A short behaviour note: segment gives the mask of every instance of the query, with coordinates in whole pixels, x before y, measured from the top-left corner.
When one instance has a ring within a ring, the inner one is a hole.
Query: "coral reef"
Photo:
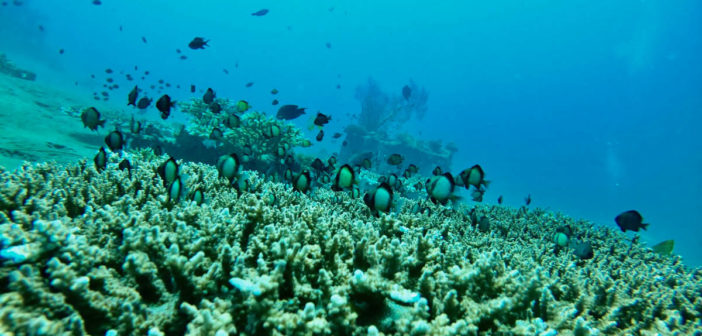
[[[318,188],[307,195],[291,192],[288,185],[264,181],[256,172],[247,172],[250,191],[239,196],[210,164],[182,163],[181,174],[188,189],[203,187],[206,202],[199,206],[186,200],[171,205],[155,170],[165,159],[147,150],[125,153],[135,163],[131,173],[117,168],[122,158],[112,153],[106,170],[100,173],[85,160],[71,165],[44,164],[26,165],[15,171],[0,171],[0,334],[103,335],[281,335],[285,334],[372,335],[514,334],[518,335],[691,334],[702,332],[702,270],[687,270],[678,257],[664,257],[613,230],[598,227],[552,212],[479,205],[470,210],[461,204],[450,208],[423,203],[431,212],[414,212],[417,201],[403,199],[397,212],[375,218],[360,199]],[[553,236],[566,224],[573,239],[591,242],[595,253],[593,259],[581,260],[565,249],[554,249]],[[489,229],[478,230],[474,217],[490,219]],[[264,200],[263,194],[275,194],[275,202]]]

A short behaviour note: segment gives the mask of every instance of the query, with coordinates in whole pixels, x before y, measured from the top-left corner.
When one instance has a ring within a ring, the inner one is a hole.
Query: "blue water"
[[[702,224],[697,214],[702,207],[702,139],[696,134],[702,122],[702,3],[698,1],[438,1],[205,1],[104,1],[99,7],[88,1],[25,1],[22,6],[0,6],[0,52],[5,52],[20,65],[41,69],[39,80],[59,86],[72,87],[90,97],[93,91],[101,91],[106,68],[133,73],[134,65],[151,73],[141,86],[146,88],[160,78],[180,87],[164,90],[178,101],[201,95],[201,88],[214,87],[220,97],[248,100],[254,107],[272,113],[270,89],[279,89],[280,99],[333,115],[326,134],[342,130],[361,109],[353,92],[371,76],[388,92],[398,95],[409,79],[429,90],[428,112],[422,120],[412,120],[402,127],[419,138],[455,142],[459,148],[451,170],[455,172],[480,162],[492,183],[484,199],[491,204],[502,194],[508,206],[521,206],[526,195],[532,195],[532,204],[614,228],[614,216],[628,209],[638,209],[651,226],[641,237],[650,244],[674,238],[677,252],[691,265],[702,265]],[[122,88],[110,94],[120,108],[132,86],[116,73]],[[186,45],[196,35],[211,40],[206,50],[190,50]],[[338,143],[324,142],[320,151],[338,151]],[[263,7],[271,11],[263,17],[249,15]],[[191,82],[199,87],[196,96],[189,93]],[[175,50],[180,48],[188,60],[180,60]],[[296,120],[306,130],[307,120]]]

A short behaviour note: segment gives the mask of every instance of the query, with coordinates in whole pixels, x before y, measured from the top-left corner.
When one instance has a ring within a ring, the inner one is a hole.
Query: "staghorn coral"
[[[84,161],[65,166],[47,164],[27,165],[13,172],[0,171],[0,263],[0,332],[20,334],[192,335],[319,334],[338,335],[385,334],[433,335],[454,334],[582,335],[595,334],[691,334],[702,331],[702,271],[685,269],[679,258],[665,258],[614,231],[546,211],[484,206],[472,208],[475,217],[487,216],[491,224],[488,232],[478,230],[467,207],[460,205],[448,208],[421,202],[432,211],[416,213],[417,200],[400,199],[399,212],[375,218],[360,200],[319,188],[306,195],[291,192],[287,185],[267,182],[255,172],[247,172],[251,192],[238,195],[211,165],[182,163],[181,173],[188,188],[203,186],[207,202],[199,207],[190,201],[168,204],[165,188],[153,171],[166,158],[156,157],[149,151],[127,153],[136,164],[130,175],[116,167],[121,158],[113,154],[106,170],[100,173]],[[595,258],[582,261],[567,250],[554,251],[553,236],[561,225],[571,226],[573,238],[592,242]],[[272,205],[263,199],[264,194],[274,194],[277,201]]]

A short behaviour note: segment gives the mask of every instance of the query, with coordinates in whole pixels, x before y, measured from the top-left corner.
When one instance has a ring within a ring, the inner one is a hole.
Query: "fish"
[[[355,177],[355,172],[351,166],[347,164],[345,164],[337,171],[332,188],[333,191],[339,191],[347,189],[351,189],[356,182]]]
[[[419,168],[414,164],[409,164],[407,170],[410,174],[411,175],[417,174],[419,170]]]
[[[276,115],[276,119],[292,120],[297,118],[303,114],[305,114],[305,108],[300,108],[296,105],[282,105],[279,109]]]
[[[136,106],[136,102],[138,95],[138,88],[136,85],[130,92],[128,95],[128,105]]]
[[[405,99],[405,100],[409,100],[409,99],[411,96],[412,91],[410,87],[407,85],[405,85],[402,89],[402,94]]]
[[[290,168],[287,168],[284,173],[284,179],[292,182],[293,176],[292,172]]]
[[[272,104],[273,106],[274,104],[274,106],[279,104],[279,101],[277,99],[273,99]]]
[[[224,120],[224,125],[231,129],[239,127],[241,123],[240,119],[237,115],[231,114],[229,114]]]
[[[502,204],[503,200],[503,196],[501,194],[497,199],[498,204]]]
[[[651,248],[654,252],[663,256],[671,256],[673,251],[674,245],[674,240],[667,240],[662,242],[651,247]]]
[[[223,141],[224,139],[223,132],[217,127],[215,127],[211,132],[211,133],[209,137],[212,140],[219,141]]]
[[[622,213],[615,217],[615,221],[617,225],[618,225],[622,232],[626,232],[627,230],[637,232],[641,229],[646,230],[649,224],[643,222],[642,224],[643,218],[639,212],[635,210],[630,210]]]
[[[138,134],[140,133],[142,129],[142,125],[141,121],[137,121],[132,117],[130,123],[130,130],[132,134]]]
[[[221,112],[222,108],[220,104],[216,102],[214,102],[209,105],[209,109],[210,109],[212,113],[217,114],[218,114]]]
[[[397,188],[399,179],[397,175],[393,173],[394,174],[390,174],[387,178],[387,183],[392,187],[393,187]]]
[[[442,204],[446,204],[447,201],[452,198],[452,195],[455,189],[455,183],[453,178],[451,174],[447,172],[441,175],[434,176],[427,180],[425,185],[427,193],[429,197],[432,202]]]
[[[226,178],[231,185],[232,182],[237,176],[241,167],[239,159],[237,154],[231,153],[232,154],[224,155],[220,156],[217,163],[217,169],[220,177]]]
[[[388,164],[396,166],[399,165],[403,162],[404,158],[402,155],[398,154],[393,154],[388,157],[387,162]]]
[[[100,126],[104,127],[106,120],[100,120],[100,114],[95,107],[90,107],[83,110],[81,114],[81,120],[85,127],[87,127],[91,130],[96,131]]]
[[[323,162],[318,158],[314,158],[316,159],[312,162],[311,167],[317,171],[317,172],[324,171],[326,167],[325,166]]]
[[[529,193],[528,195],[525,199],[525,205],[528,206],[529,206],[532,201],[532,199]]]
[[[127,170],[129,175],[130,177],[131,175],[131,171],[132,167],[130,162],[129,160],[125,158],[119,163],[118,168],[121,170]]]
[[[248,88],[253,86],[254,82],[249,82],[245,84],[245,87]]]
[[[124,137],[122,133],[118,130],[114,130],[107,135],[104,140],[109,149],[114,152],[122,150],[124,145]]]
[[[275,95],[279,93],[279,92],[278,90],[274,88],[274,89],[271,90],[271,94]]]
[[[245,112],[251,108],[251,107],[248,102],[244,100],[241,100],[237,102],[236,107],[238,112],[241,113]]]
[[[370,169],[372,167],[372,163],[370,159],[368,158],[364,158],[361,163],[361,167],[363,167],[365,169]]]
[[[148,108],[149,105],[151,104],[152,100],[147,97],[142,97],[137,103],[137,108],[142,109],[142,110]]]
[[[147,39],[143,36],[141,38],[142,42],[146,44],[147,43]]]
[[[198,188],[190,193],[188,196],[188,199],[195,203],[198,206],[203,204],[205,200],[204,195],[202,188]]]
[[[318,141],[322,141],[324,136],[324,131],[322,130],[320,130],[316,137],[317,142]]]
[[[490,229],[490,223],[489,218],[485,216],[481,216],[480,220],[478,221],[477,226],[478,230],[484,233],[488,232]]]
[[[327,184],[331,182],[329,175],[325,174],[323,174],[318,180],[319,181],[323,184]]]
[[[196,90],[196,86],[191,84],[190,89],[191,93],[194,93]]]
[[[477,164],[472,167],[466,171],[461,172],[461,177],[466,188],[468,188],[472,185],[476,188],[480,189],[481,185],[487,187],[490,182],[485,179],[485,174],[483,170],[480,165]]]
[[[331,43],[330,42],[326,42],[325,45],[329,50],[331,47]]]
[[[382,183],[371,191],[366,193],[363,198],[364,203],[370,208],[372,213],[377,216],[379,212],[387,213],[391,208],[393,200],[393,191],[391,187],[386,183]]]
[[[341,137],[342,135],[343,134],[337,132],[335,133],[334,133],[332,137],[335,139],[337,139]]]
[[[574,255],[583,260],[593,259],[594,255],[593,249],[590,243],[586,242],[579,242],[573,241],[570,245]]]
[[[328,116],[321,113],[317,113],[317,115],[315,118],[313,123],[318,126],[323,126],[327,124],[331,119],[331,116]]]
[[[106,169],[107,161],[107,154],[103,147],[100,147],[99,151],[98,152],[94,158],[94,162],[96,170],[100,172]]]
[[[262,9],[250,14],[253,16],[262,16],[266,15],[269,11],[268,9]]]
[[[440,166],[436,166],[432,172],[433,175],[436,176],[440,175],[442,174],[442,170]]]
[[[210,41],[205,39],[201,37],[196,37],[188,44],[189,48],[190,48],[194,50],[199,49],[206,49],[204,48],[210,45],[206,44]]]
[[[303,171],[294,177],[292,182],[294,191],[298,191],[302,193],[307,193],[310,189],[311,179],[309,171],[305,170],[303,170]]]
[[[156,104],[157,109],[160,111],[162,120],[163,119],[167,119],[170,114],[170,111],[173,106],[175,106],[175,101],[172,101],[169,95],[164,95],[160,98],[159,98]]]
[[[228,75],[229,73],[228,69],[224,68],[223,71],[224,73]]]
[[[471,194],[472,200],[476,202],[482,202],[484,193],[486,191],[483,189],[475,189]]]
[[[62,48],[63,49],[59,49],[59,54],[64,54],[65,52],[66,51]]]
[[[113,73],[113,70],[109,68],[105,69],[105,71],[108,75],[109,74]]]
[[[336,156],[332,155],[328,160],[329,161],[327,161],[329,165],[333,166],[337,163],[337,159]]]
[[[264,128],[263,135],[268,139],[274,138],[278,137],[281,133],[281,131],[280,127],[276,124],[270,124],[268,127]]]
[[[213,102],[216,95],[212,88],[208,88],[202,98],[204,103],[209,105],[210,104]]]
[[[179,176],[169,185],[168,190],[168,202],[171,203],[175,203],[179,200],[182,193],[183,186],[182,181],[180,176]]]
[[[170,185],[178,177],[179,173],[179,166],[175,159],[171,155],[171,157],[160,165],[157,169],[157,173],[163,181],[163,185],[166,186]]]

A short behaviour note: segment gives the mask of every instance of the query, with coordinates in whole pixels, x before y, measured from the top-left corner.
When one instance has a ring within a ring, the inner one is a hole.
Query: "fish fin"
[[[647,227],[651,224],[645,223],[641,223],[641,227],[643,230],[647,230]]]
[[[487,180],[483,180],[483,184],[486,189],[488,188],[491,182],[492,181]]]
[[[98,121],[98,126],[106,127],[105,126],[106,120],[102,120]],[[97,131],[97,126],[96,129]]]

